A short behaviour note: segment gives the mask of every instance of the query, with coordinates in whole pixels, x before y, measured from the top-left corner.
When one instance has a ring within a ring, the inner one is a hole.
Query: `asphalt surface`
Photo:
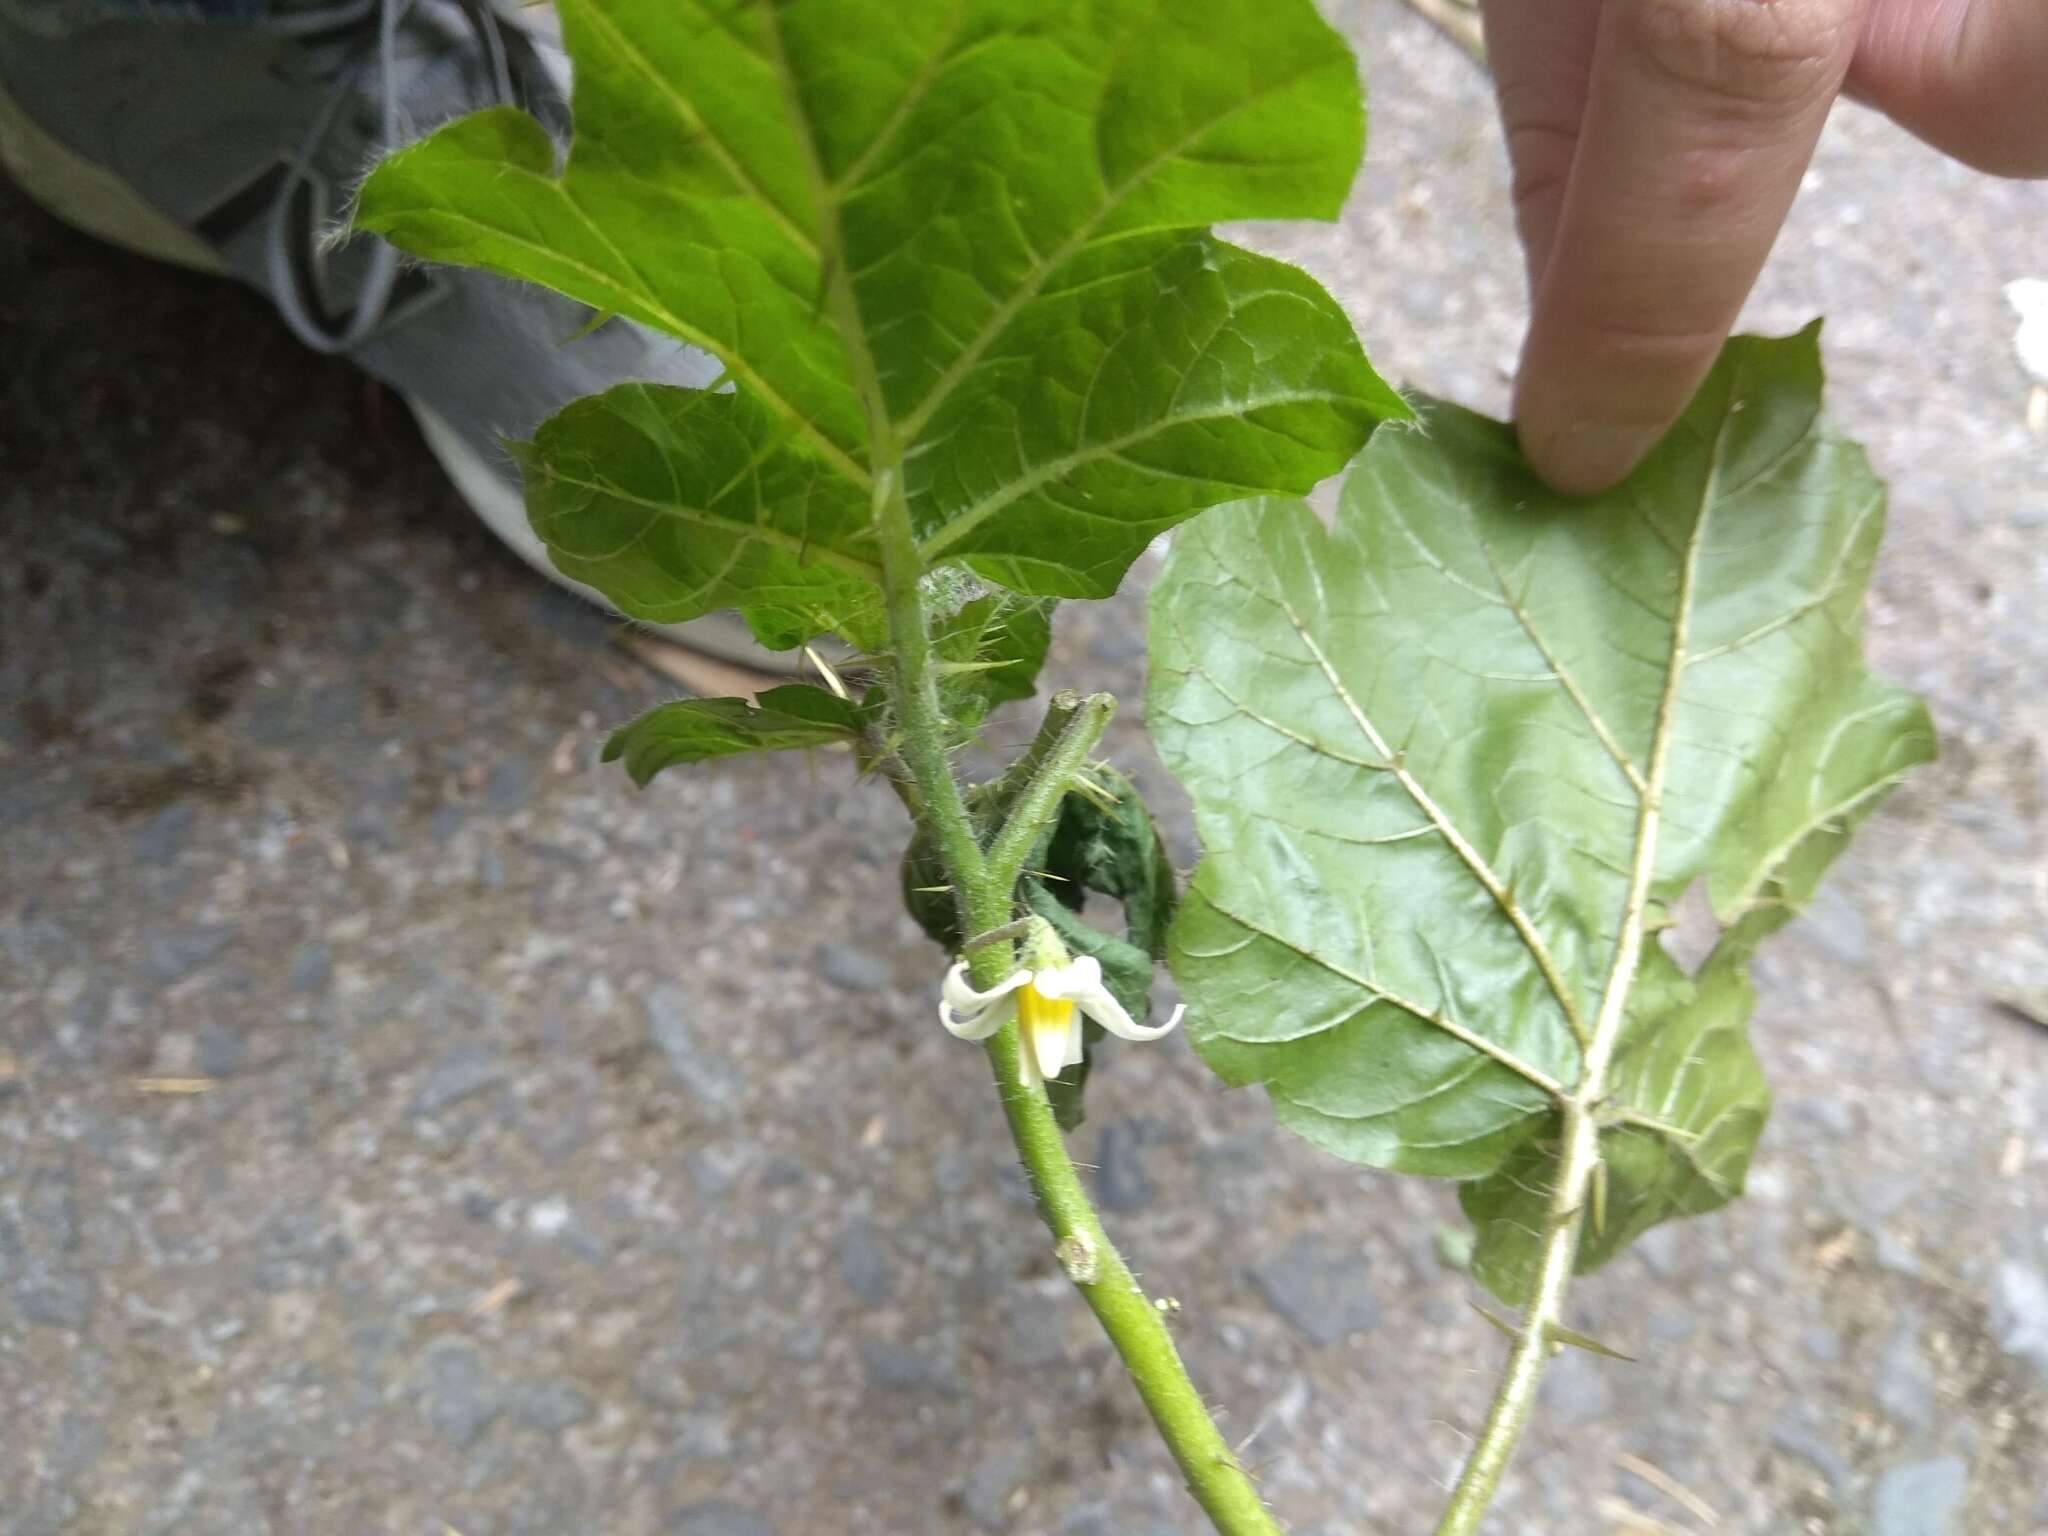
[[[730,762],[636,791],[594,759],[605,728],[674,690],[616,648],[617,630],[500,552],[442,480],[396,399],[297,347],[254,296],[95,245],[0,187],[0,1414],[0,1532],[791,1536],[983,1532],[1151,1536],[1200,1528],[1132,1393],[1062,1278],[1009,1159],[981,1058],[932,1024],[939,957],[895,909],[899,808],[833,756]],[[1870,615],[1876,662],[1932,700],[1945,751],[1873,820],[1812,913],[1766,951],[1756,1032],[1779,1099],[1744,1203],[1653,1237],[1574,1294],[1573,1322],[1638,1359],[1562,1358],[1492,1526],[1498,1533],[1867,1533],[1912,1536],[2048,1531],[2048,1026],[2048,780],[2048,439],[2029,431],[2001,283],[2048,273],[2048,190],[1972,177],[1854,107],[1839,111],[1750,318],[1776,332],[1826,311],[1832,416],[1869,444],[1895,495]],[[1436,1252],[1450,1191],[1345,1167],[1277,1133],[1255,1094],[1226,1095],[1179,1041],[1114,1054],[1078,1140],[1116,1236],[1176,1319],[1191,1366],[1293,1531],[1330,1536],[1427,1530],[1505,1347]],[[1524,313],[1484,77],[1412,13],[1385,2],[1345,11],[1375,87],[1375,142],[1343,224],[1254,236],[1310,264],[1345,301],[1390,376],[1497,411]],[[1128,701],[1110,750],[1185,820],[1142,739],[1140,597],[1066,611],[1051,680],[1111,687]]]

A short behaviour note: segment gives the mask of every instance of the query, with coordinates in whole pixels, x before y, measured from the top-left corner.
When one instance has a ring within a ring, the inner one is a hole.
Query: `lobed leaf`
[[[1180,535],[1153,598],[1151,723],[1164,757],[1191,791],[1206,851],[1172,934],[1172,965],[1189,1001],[1197,1050],[1229,1082],[1265,1084],[1285,1125],[1355,1162],[1471,1180],[1465,1204],[1480,1226],[1476,1270],[1506,1301],[1519,1302],[1554,1172],[1557,1104],[1580,1087],[1590,1042],[1598,1042],[1603,1212],[1581,1231],[1580,1264],[1591,1268],[1656,1221],[1717,1206],[1738,1190],[1768,1102],[1747,1038],[1750,951],[1803,904],[1855,825],[1934,742],[1922,704],[1864,670],[1860,610],[1882,523],[1883,492],[1860,451],[1822,425],[1817,327],[1790,339],[1732,341],[1683,419],[1642,469],[1615,492],[1580,502],[1552,495],[1522,465],[1510,428],[1447,405],[1427,406],[1422,430],[1378,437],[1351,474],[1330,532],[1303,502],[1265,499],[1222,509]],[[1650,941],[1659,912],[1702,881],[1724,933],[1699,975],[1687,977]]]
[[[575,135],[565,160],[535,120],[505,108],[461,120],[385,160],[361,189],[356,221],[415,253],[531,280],[709,351],[726,369],[725,393],[638,385],[571,409],[545,426],[524,454],[533,522],[560,565],[636,616],[671,621],[737,603],[766,643],[784,645],[872,614],[875,559],[867,524],[875,494],[904,493],[926,567],[956,562],[1027,597],[1106,596],[1150,537],[1205,506],[1256,491],[1303,491],[1347,462],[1376,422],[1407,410],[1368,365],[1339,307],[1305,274],[1212,237],[1217,220],[1335,216],[1358,164],[1364,121],[1354,60],[1307,0],[909,0],[566,0],[558,7],[575,72]],[[852,318],[825,297],[843,279]]]

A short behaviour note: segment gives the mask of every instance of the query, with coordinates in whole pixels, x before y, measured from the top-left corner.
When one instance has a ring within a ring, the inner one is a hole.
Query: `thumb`
[[[1944,153],[1982,170],[2005,176],[2048,176],[2048,112],[2041,104],[2048,91],[2048,5],[2041,0],[1873,0],[1848,78],[1850,91]]]

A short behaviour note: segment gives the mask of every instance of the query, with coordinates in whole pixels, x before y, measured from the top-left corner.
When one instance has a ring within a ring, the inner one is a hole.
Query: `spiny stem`
[[[991,1037],[987,1050],[1018,1156],[1028,1172],[1040,1211],[1072,1278],[1115,1348],[1196,1500],[1220,1536],[1281,1536],[1187,1374],[1165,1323],[1109,1240],[1070,1159],[1043,1087],[1019,1082],[1020,1046],[1014,1022]],[[980,934],[1003,927],[1015,914],[1014,887],[1022,864],[1099,736],[1115,704],[1108,695],[1055,700],[1010,814],[985,855],[943,747],[945,724],[929,668],[929,642],[908,514],[898,491],[876,506],[903,739],[900,753],[927,813],[960,908],[963,933]],[[1016,966],[1014,944],[1000,942],[975,949],[967,958],[978,986],[993,987]],[[894,480],[895,469],[877,467],[877,488]]]
[[[956,895],[964,931],[977,931],[965,905],[968,883],[983,878],[986,862],[962,793],[947,756],[945,719],[930,666],[930,647],[913,534],[894,466],[877,472],[878,499],[887,484],[889,497],[877,505],[876,529],[883,556],[886,612],[895,656],[893,700],[900,716],[901,740],[899,752],[917,790]]]
[[[1075,1169],[1042,1086],[1020,1082],[1020,1044],[1014,1022],[991,1038],[986,1048],[1014,1143],[1063,1264],[1109,1337],[1195,1498],[1220,1536],[1281,1536],[1187,1374],[1166,1324],[1108,1238]],[[1016,912],[1014,891],[1020,868],[1097,740],[1115,704],[1108,695],[1055,698],[1006,821],[985,856],[943,750],[934,750],[944,722],[925,727],[907,705],[918,691],[902,669],[903,658],[927,654],[923,603],[913,576],[904,602],[898,589],[888,592],[892,640],[898,661],[897,696],[904,701],[904,758],[930,816],[968,934],[987,934],[1006,927]],[[997,985],[1017,964],[1013,942],[978,945],[966,956],[978,987]],[[954,807],[951,832],[938,807]],[[937,715],[935,692],[928,706]]]
[[[1594,1118],[1571,1100],[1564,1107],[1563,1148],[1542,1235],[1536,1286],[1486,1418],[1437,1529],[1437,1536],[1475,1536],[1495,1494],[1530,1415],[1543,1368],[1557,1347],[1552,1330],[1559,1324],[1576,1257],[1585,1193],[1599,1156]]]
[[[990,1039],[987,1050],[1014,1143],[1066,1269],[1116,1349],[1193,1496],[1221,1536],[1281,1536],[1187,1374],[1165,1323],[1108,1238],[1075,1169],[1042,1086],[1020,1082],[1020,1042],[1013,1022]],[[891,589],[888,608],[898,665],[897,694],[904,707],[904,758],[931,818],[960,908],[964,933],[988,934],[1008,926],[1015,913],[1014,887],[1021,867],[1107,722],[1115,702],[1107,695],[1057,698],[1031,754],[1029,774],[988,854],[984,855],[943,751],[934,750],[943,721],[926,728],[907,705],[919,692],[902,670],[903,658],[926,654],[924,606],[913,576],[905,602]],[[993,987],[1016,967],[1013,942],[978,945],[966,956],[978,987]],[[957,817],[950,830],[938,807]]]
[[[1052,696],[1033,739],[1005,771],[991,792],[991,800],[997,807],[1012,805],[1028,784],[1040,774],[1047,758],[1064,734],[1066,728],[1083,704],[1083,697],[1070,690],[1062,690]]]
[[[1661,721],[1668,720],[1675,696],[1675,681],[1667,692],[1647,788],[1639,811],[1636,853],[1627,894],[1621,935],[1577,1086],[1560,1101],[1562,1147],[1539,1246],[1537,1274],[1519,1332],[1484,1423],[1437,1529],[1437,1536],[1475,1536],[1530,1417],[1543,1368],[1557,1347],[1556,1336],[1573,1272],[1591,1186],[1600,1163],[1598,1114],[1641,952],[1643,919],[1654,869],[1666,753]]]
[[[1105,1232],[1066,1149],[1064,1139],[1042,1088],[1019,1082],[1020,1045],[1014,1023],[993,1035],[986,1048],[1010,1130],[1044,1221],[1052,1233],[1064,1267],[1110,1339],[1180,1469],[1188,1489],[1220,1536],[1280,1536],[1279,1530],[1191,1382],[1162,1315],[1140,1287]],[[1008,945],[979,950],[970,961],[978,986],[994,986],[1015,963]],[[1011,894],[989,881],[974,893],[973,915],[989,927],[1011,910]]]
[[[847,272],[838,198],[823,170],[815,139],[807,132],[797,135],[802,166],[818,210],[818,246],[826,306],[840,336],[867,421],[872,529],[880,556],[880,574],[897,684],[893,695],[902,730],[901,755],[919,793],[964,911],[964,880],[981,874],[982,854],[959,787],[946,760],[944,716],[939,700],[919,579],[924,571],[902,481],[903,445],[893,429],[886,397]],[[763,40],[793,122],[804,123],[776,6],[763,7]]]
[[[990,881],[999,891],[1013,889],[1024,863],[1056,815],[1074,777],[1096,745],[1115,708],[1115,699],[1107,693],[1096,693],[1060,711],[1066,717],[1058,736],[1054,736],[1011,806],[1006,821],[988,847],[987,865]]]

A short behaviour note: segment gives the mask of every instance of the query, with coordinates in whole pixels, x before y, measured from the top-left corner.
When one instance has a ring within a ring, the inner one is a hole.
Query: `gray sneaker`
[[[394,248],[367,237],[331,244],[350,189],[381,153],[451,118],[489,105],[518,104],[567,137],[567,60],[549,34],[551,14],[532,6],[508,21],[483,0],[352,0],[342,5],[285,0],[253,16],[248,0],[122,8],[95,0],[0,0],[0,163],[30,195],[68,223],[144,254],[237,278],[268,293],[288,327],[311,348],[345,354],[401,394],[458,490],[497,536],[548,577],[602,604],[600,595],[556,572],[527,522],[515,468],[499,440],[522,437],[567,402],[629,378],[703,387],[720,372],[708,355],[614,317],[591,329],[592,312],[560,296],[478,272],[402,265]],[[757,667],[791,670],[800,654],[762,650],[735,616],[713,615],[661,631],[693,648]]]

